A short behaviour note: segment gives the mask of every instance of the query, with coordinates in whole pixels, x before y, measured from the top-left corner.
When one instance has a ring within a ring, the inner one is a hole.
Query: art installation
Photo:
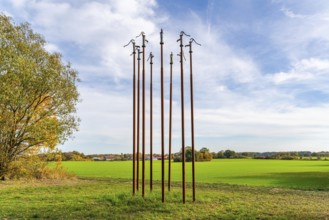
[[[142,164],[142,196],[145,197],[145,164],[146,154],[145,137],[146,133],[145,128],[145,107],[146,103],[145,98],[145,51],[147,40],[144,32],[135,38],[142,37],[142,52],[133,38],[125,47],[131,43],[133,47],[132,56],[133,54],[133,142],[133,170],[132,168],[133,176],[132,187],[133,194],[134,196],[139,189],[139,179],[140,173],[139,162],[141,156]],[[180,52],[178,55],[180,57],[181,95],[181,132],[182,144],[181,148],[182,154],[182,200],[184,204],[186,201],[186,195],[185,144],[184,92],[184,66],[183,59],[185,59],[184,54],[184,48],[183,39],[184,35],[190,38],[190,36],[181,31],[180,36],[177,42],[179,42]],[[164,108],[164,73],[163,50],[164,41],[163,40],[163,31],[161,28],[160,37],[160,79],[161,101],[161,180],[162,202],[165,202],[165,153]],[[190,89],[191,121],[192,164],[192,189],[193,201],[196,201],[195,164],[194,127],[193,85],[192,56],[192,44],[193,42],[200,46],[192,37],[189,42],[185,47],[189,47],[190,61]],[[153,83],[153,60],[154,56],[152,52],[151,52],[147,60],[150,60],[150,192],[153,188]],[[170,89],[169,112],[169,146],[168,169],[168,190],[170,193],[171,185],[172,133],[172,96],[173,84],[172,80],[173,68],[173,55],[171,52],[170,57]],[[140,62],[141,58],[140,54],[142,54],[142,111],[141,115],[142,121],[142,132],[140,132],[140,69],[141,67]],[[142,133],[142,153],[140,156],[140,133]],[[137,90],[136,87],[136,58],[137,60]],[[137,107],[136,104],[136,98],[137,100]]]

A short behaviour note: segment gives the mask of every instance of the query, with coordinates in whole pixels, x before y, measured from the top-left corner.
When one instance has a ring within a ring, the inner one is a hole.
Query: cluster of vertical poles
[[[133,195],[139,190],[140,176],[140,156],[142,160],[142,196],[145,197],[145,117],[145,50],[147,41],[143,32],[135,38],[142,36],[142,52],[140,46],[137,46],[133,38],[125,47],[131,43],[133,46],[133,108],[133,182],[132,180]],[[179,55],[180,59],[181,89],[181,112],[182,158],[182,199],[184,204],[186,200],[186,183],[185,160],[185,130],[184,107],[184,69],[183,60],[184,56],[183,47],[183,35],[190,37],[182,31],[177,42],[180,42],[180,51]],[[163,32],[161,28],[160,37],[160,66],[161,94],[161,178],[162,202],[165,202],[165,166],[164,117],[164,82],[163,43]],[[192,37],[187,45],[184,47],[189,47],[190,59],[190,78],[191,130],[192,152],[192,189],[193,201],[196,201],[195,190],[196,186],[195,181],[195,160],[194,137],[194,117],[193,94],[192,56],[192,43],[194,42],[199,45]],[[154,57],[151,51],[148,59],[150,62],[150,191],[153,191],[153,83],[153,59]],[[172,78],[173,55],[171,52],[170,57],[170,91],[169,114],[169,146],[168,169],[168,191],[171,191],[171,184],[172,134],[172,91],[173,87]],[[142,58],[142,114],[140,114],[140,74],[141,60]],[[140,155],[140,115],[142,116],[142,155]],[[136,52],[137,54],[137,90],[136,87]],[[136,96],[137,98],[137,109],[136,106]]]

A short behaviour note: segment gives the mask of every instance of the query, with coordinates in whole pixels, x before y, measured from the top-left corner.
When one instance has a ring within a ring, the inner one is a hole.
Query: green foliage
[[[216,154],[216,158],[225,158],[224,153],[224,151],[220,151]]]
[[[56,150],[58,151],[53,151],[46,153],[39,154],[38,157],[41,158],[46,161],[58,161],[58,157],[61,157],[61,160],[64,161],[82,161],[91,160],[91,157],[89,157],[77,151],[68,152],[64,152],[60,151]]]
[[[28,23],[15,26],[9,18],[0,14],[0,178],[4,176],[8,170],[10,163],[19,157],[36,154],[41,147],[53,149],[58,143],[62,143],[66,141],[78,127],[78,119],[74,114],[79,95],[76,86],[78,80],[76,71],[72,69],[69,64],[63,64],[61,60],[61,55],[57,53],[50,53],[45,50],[45,40],[38,34],[33,32]]]
[[[84,154],[77,151],[73,151],[71,152],[63,152],[62,155],[62,160],[65,161],[78,161],[91,160],[84,155]]]
[[[192,160],[192,154],[193,156],[192,151],[192,147],[189,147],[189,146],[185,148],[185,158],[186,162],[191,162]]]
[[[234,152],[236,151],[230,150],[225,150],[224,154],[223,152],[224,157],[229,158],[234,158],[236,153]]]
[[[211,161],[213,157],[213,156],[210,152],[208,148],[202,148],[199,152],[197,156],[197,161]]]
[[[195,150],[195,161],[211,161],[213,157],[212,152],[211,154],[208,148],[203,148],[199,151]],[[186,147],[185,148],[185,161],[187,162],[191,162],[192,160],[192,147],[188,146]],[[180,152],[175,154],[174,155],[173,159],[174,161],[175,162],[182,162],[182,152]]]

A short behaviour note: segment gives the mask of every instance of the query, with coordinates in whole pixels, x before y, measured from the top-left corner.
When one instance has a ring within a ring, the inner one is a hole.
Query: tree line
[[[228,149],[226,150],[221,150],[217,152],[211,152],[208,148],[204,147],[199,150],[195,150],[195,161],[210,161],[213,159],[241,159],[245,158],[258,159],[271,159],[292,160],[296,160],[301,159],[305,160],[310,159],[312,160],[324,158],[329,158],[329,152],[322,151],[322,152],[301,151],[281,152],[236,152],[233,150]],[[114,154],[96,154],[86,155],[83,153],[76,151],[67,152],[55,151],[55,152],[39,154],[38,155],[42,160],[47,161],[93,161],[123,161],[132,160],[132,154],[128,153]],[[185,148],[185,154],[186,162],[192,162],[192,148],[189,146]],[[171,159],[175,162],[181,162],[181,151],[173,154]],[[153,154],[152,157],[155,160],[160,160],[162,155],[158,154]],[[146,153],[146,160],[150,160],[150,155]],[[165,160],[169,159],[169,155],[165,153]],[[140,161],[142,159],[142,155],[140,153],[139,157]]]
[[[213,158],[217,159],[224,158],[243,158],[264,159],[278,159],[289,160],[308,159],[319,159],[329,157],[329,152],[327,151],[316,152],[306,151],[297,151],[275,152],[236,152],[232,150],[222,150],[217,152],[212,152]]]

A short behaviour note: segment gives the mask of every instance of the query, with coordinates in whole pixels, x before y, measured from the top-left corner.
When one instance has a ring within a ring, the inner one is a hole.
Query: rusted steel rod
[[[185,46],[188,47],[189,47],[190,59],[190,96],[191,102],[190,100],[191,108],[191,134],[192,152],[192,190],[193,202],[196,201],[196,190],[195,171],[195,152],[194,133],[194,106],[193,87],[193,75],[192,66],[193,68],[192,59],[192,52],[193,54],[192,47],[192,43],[195,42],[196,44],[202,46],[196,42],[193,38],[191,38],[188,45]]]
[[[145,138],[146,134],[145,129],[146,114],[145,116],[146,95],[145,91],[146,87],[145,72],[145,43],[148,42],[145,38],[144,31],[137,37],[142,36],[142,50],[136,45],[134,40],[131,40],[125,47],[132,43],[133,45],[133,131],[133,180],[132,184],[133,190],[133,196],[139,189],[139,161],[142,157],[142,196],[145,196],[145,174],[146,147]],[[180,51],[179,55],[180,59],[181,95],[181,130],[182,148],[181,150],[182,154],[181,158],[182,162],[182,191],[183,203],[186,203],[186,172],[185,137],[185,113],[184,109],[185,105],[184,96],[184,61],[185,59],[183,47],[183,36],[190,36],[182,31],[180,33],[180,38],[176,41],[180,43]],[[165,153],[164,126],[164,84],[163,41],[163,31],[161,28],[160,37],[160,57],[161,101],[161,180],[162,202],[165,202]],[[195,160],[194,121],[194,104],[193,81],[193,74],[192,43],[194,42],[199,45],[192,37],[187,45],[184,47],[189,47],[190,59],[190,87],[191,121],[192,162],[192,185],[193,201],[196,201],[196,189]],[[153,191],[153,56],[152,52],[147,60],[150,60],[150,191]],[[172,127],[173,71],[173,55],[171,52],[170,57],[170,90],[169,113],[169,147],[168,170],[168,191],[171,191],[171,179],[172,139]],[[142,153],[140,157],[140,117],[142,117]],[[136,52],[137,54],[137,90],[136,87]],[[142,78],[141,80],[141,55],[142,53]],[[137,97],[137,114],[136,111],[136,95]],[[142,103],[140,103],[140,96],[142,95]],[[142,80],[142,89],[141,87],[140,82]]]
[[[192,45],[191,40],[189,45],[190,47],[190,52],[189,50],[190,56],[190,96],[191,102],[190,100],[191,108],[191,135],[192,141],[191,139],[192,145],[192,187],[193,201],[195,201],[195,160],[194,135],[194,111],[193,106],[194,108],[193,101],[193,84],[192,65]]]
[[[145,36],[144,32],[140,32],[142,33],[138,36],[136,37],[142,36],[142,195],[144,198],[145,194],[145,47],[146,47],[145,43],[148,42],[145,38]]]
[[[136,48],[135,41],[132,39],[128,44],[123,47],[127,47],[131,42],[133,46],[133,53],[132,51],[133,59],[133,159],[133,178],[132,185],[133,195],[135,195],[136,185],[136,163],[135,165],[136,159],[136,153],[135,155],[136,149],[136,102],[136,76],[135,72]]]
[[[150,191],[152,191],[153,187],[153,93],[152,95],[153,87],[152,83],[153,79],[153,67],[152,69],[153,63],[153,57],[152,51],[149,56],[148,60],[150,60]]]
[[[138,66],[137,68],[138,72],[137,89],[137,156],[136,154],[137,162],[137,170],[136,187],[137,191],[139,191],[139,166],[140,148],[140,110],[140,58],[141,60],[140,55],[141,54],[139,46],[137,48],[137,56]]]
[[[185,138],[184,115],[184,79],[183,60],[184,55],[183,52],[183,35],[190,36],[181,31],[180,36],[180,38],[176,41],[178,42],[179,40],[180,44],[180,55],[179,53],[180,59],[181,79],[181,118],[182,138],[182,185],[183,203],[185,203],[186,197],[186,182],[185,155]]]
[[[142,128],[143,132],[142,141],[142,195],[144,198],[145,192],[145,35],[143,35],[143,43],[142,47],[143,57],[142,78],[143,83],[142,108],[142,115],[143,113],[142,122]]]
[[[135,182],[136,182],[135,179],[136,179],[135,174],[135,169],[136,153],[135,155],[136,148],[135,143],[136,139],[135,135],[136,131],[135,132],[136,120],[136,97],[136,82],[135,65],[135,53],[136,55],[135,47],[135,43],[133,43],[133,195],[135,195],[135,187],[136,189]]]
[[[171,156],[172,132],[172,73],[173,57],[173,53],[171,53],[170,56],[170,94],[169,111],[169,150],[168,167],[168,191],[170,191],[171,187],[171,160],[172,156]]]
[[[164,45],[163,38],[163,31],[161,28],[160,37],[160,50],[161,66],[161,70],[160,68],[161,74],[160,72],[161,78],[161,170],[162,178],[161,176],[162,196],[162,202],[166,201],[165,200],[165,168],[164,153],[165,155],[164,146],[164,78],[163,59],[163,43]]]

